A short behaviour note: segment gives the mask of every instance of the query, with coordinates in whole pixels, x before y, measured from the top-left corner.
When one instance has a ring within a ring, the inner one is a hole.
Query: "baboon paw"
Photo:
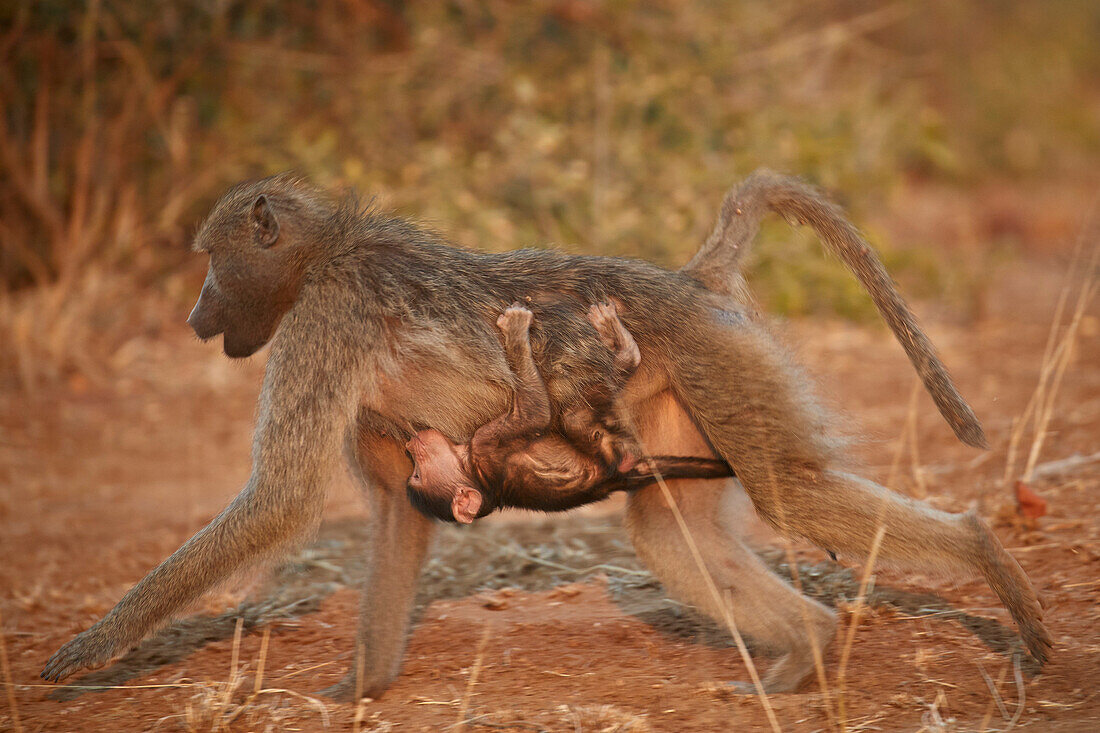
[[[83,669],[95,669],[105,665],[116,656],[120,647],[109,639],[106,635],[94,627],[75,637],[59,649],[48,661],[40,676],[47,681],[60,681]]]
[[[1007,604],[1017,623],[1021,637],[1030,655],[1041,665],[1046,663],[1053,648],[1053,639],[1043,621],[1042,606],[1039,597],[1029,594],[1024,596],[1014,604]]]
[[[588,315],[589,319],[595,324],[597,322],[604,322],[618,318],[617,309],[614,303],[610,301],[604,301],[600,303],[594,304],[589,308]]]
[[[1053,647],[1053,640],[1047,628],[1039,621],[1031,621],[1033,622],[1020,624],[1020,633],[1026,647],[1031,656],[1041,665],[1045,664],[1048,660]]]
[[[321,690],[317,691],[318,695],[324,696],[339,702],[349,703],[354,702],[355,691],[354,686],[354,680],[350,680],[346,677],[335,684]]]
[[[354,675],[349,674],[335,684],[316,693],[339,702],[356,703],[357,685]],[[377,683],[364,685],[358,688],[358,699],[375,699],[380,698],[388,685]]]
[[[761,683],[764,693],[768,695],[790,692],[795,692],[800,685],[800,682],[791,683],[789,680],[779,681],[769,681],[766,677]],[[758,695],[760,690],[753,681],[731,681],[726,683],[727,688],[734,694],[743,695]]]
[[[727,683],[728,690],[734,694],[743,695],[758,695],[758,690],[754,683],[750,681],[732,681]]]
[[[614,351],[618,349],[620,343],[619,334],[619,321],[615,304],[609,301],[591,305],[588,311],[587,318],[597,331],[604,345],[610,350]]]
[[[514,302],[497,318],[497,326],[503,332],[514,334],[522,334],[527,332],[533,320],[533,313],[527,308],[519,302]]]

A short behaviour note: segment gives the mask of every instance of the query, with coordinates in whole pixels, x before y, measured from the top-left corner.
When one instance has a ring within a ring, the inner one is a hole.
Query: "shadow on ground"
[[[471,527],[441,526],[433,552],[423,571],[414,613],[417,618],[431,601],[461,598],[485,591],[508,587],[524,591],[540,591],[600,575],[607,579],[608,592],[619,607],[667,636],[716,647],[733,647],[729,632],[692,609],[667,598],[659,582],[640,565],[622,528],[615,519],[576,516],[538,523],[489,523]],[[215,616],[199,615],[175,621],[110,666],[88,674],[48,695],[52,700],[69,701],[87,693],[116,686],[183,659],[209,643],[233,637],[239,618],[244,632],[278,619],[293,618],[317,611],[324,599],[343,586],[358,587],[365,573],[367,538],[364,523],[355,519],[324,524],[316,540],[281,565],[258,591],[236,608]],[[957,611],[939,596],[876,586],[868,593],[868,606],[887,606],[911,616],[956,620],[992,650],[1007,655],[1020,645],[1015,631],[994,620]],[[827,560],[819,564],[799,563],[796,570],[803,592],[830,606],[856,601],[860,583],[851,570]],[[786,579],[792,577],[784,551],[772,550],[762,554],[769,567]],[[1024,655],[1023,672],[1031,674],[1038,670],[1034,662]]]

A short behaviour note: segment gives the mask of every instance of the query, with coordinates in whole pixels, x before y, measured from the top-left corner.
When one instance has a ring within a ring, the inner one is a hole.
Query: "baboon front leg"
[[[351,458],[353,473],[370,502],[370,528],[367,575],[364,582],[356,647],[351,668],[340,682],[324,691],[326,695],[345,701],[354,700],[357,693],[363,697],[379,697],[399,673],[405,649],[417,581],[433,532],[433,523],[414,509],[406,498],[405,486],[412,467],[399,441],[365,429],[358,435]]]
[[[317,526],[323,506],[324,489],[314,481],[295,475],[283,485],[272,482],[261,472],[255,472],[245,490],[221,513],[133,587],[105,617],[67,643],[50,658],[41,676],[47,680],[58,681],[82,669],[102,666],[137,644],[149,633],[212,586],[253,562],[276,553]],[[312,458],[322,458],[325,451],[319,449]],[[309,479],[316,477],[314,472],[302,470]]]

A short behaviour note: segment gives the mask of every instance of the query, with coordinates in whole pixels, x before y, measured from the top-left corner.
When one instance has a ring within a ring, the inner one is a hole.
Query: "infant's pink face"
[[[443,490],[465,477],[459,457],[458,446],[450,442],[443,434],[436,430],[425,430],[417,433],[405,446],[414,462],[414,471],[408,482],[415,489],[429,491]]]
[[[481,495],[473,486],[462,461],[465,446],[458,446],[437,430],[425,430],[417,433],[405,446],[414,463],[413,472],[408,481],[409,488],[419,492],[451,499],[453,518],[461,523],[470,523],[476,518],[482,502]]]

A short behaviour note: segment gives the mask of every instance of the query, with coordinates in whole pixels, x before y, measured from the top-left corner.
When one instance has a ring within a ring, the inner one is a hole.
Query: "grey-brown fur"
[[[706,254],[684,272],[668,272],[646,262],[526,250],[491,255],[458,249],[397,218],[332,200],[298,179],[279,177],[239,185],[219,201],[198,235],[196,248],[211,253],[211,270],[190,322],[206,339],[224,331],[226,352],[241,356],[257,349],[270,337],[271,350],[260,400],[251,477],[231,505],[135,587],[101,621],[60,648],[42,674],[53,680],[108,661],[227,575],[310,532],[319,522],[328,477],[344,451],[369,500],[373,544],[361,613],[357,661],[331,695],[379,695],[399,672],[417,574],[431,535],[431,525],[404,498],[410,466],[401,445],[417,429],[433,427],[458,442],[508,408],[512,378],[494,329],[497,316],[511,301],[524,301],[536,315],[531,337],[536,361],[559,405],[584,399],[593,375],[606,374],[610,356],[584,317],[590,304],[614,298],[642,353],[642,365],[621,396],[622,411],[651,455],[718,456],[733,466],[759,513],[778,528],[844,554],[867,555],[881,516],[888,527],[881,557],[896,563],[982,574],[1010,610],[1033,656],[1042,661],[1050,646],[1035,593],[1017,564],[976,516],[941,513],[840,471],[824,422],[806,394],[808,388],[763,326],[738,314],[745,308],[714,283],[739,261],[708,245],[717,265],[708,269]],[[794,689],[812,669],[813,652],[833,640],[834,614],[770,573],[741,541],[731,517],[723,514],[733,483],[720,480],[679,480],[670,486],[719,588],[730,589],[738,626],[779,657],[764,678],[769,691]],[[660,491],[651,487],[629,496],[626,525],[640,555],[673,593],[721,619]]]

